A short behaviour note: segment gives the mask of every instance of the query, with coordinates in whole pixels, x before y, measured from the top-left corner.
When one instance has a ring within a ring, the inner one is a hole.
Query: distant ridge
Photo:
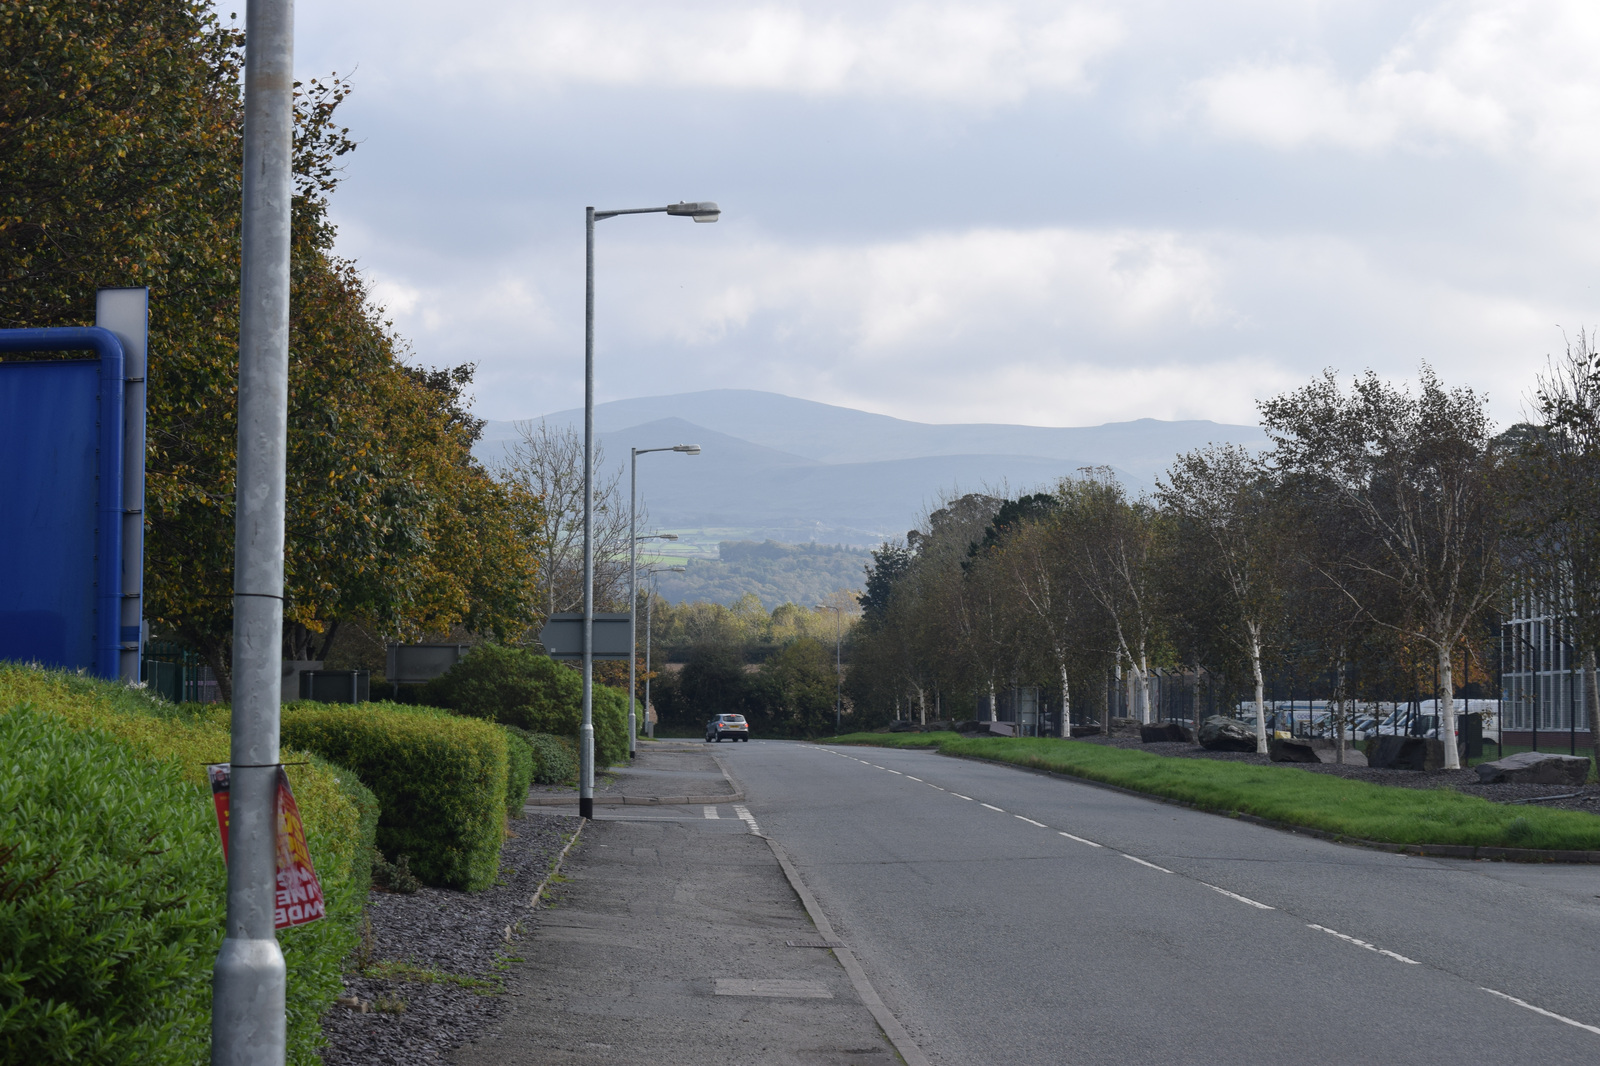
[[[699,456],[663,454],[640,459],[640,489],[656,528],[678,531],[686,541],[709,549],[721,540],[771,540],[788,544],[827,543],[867,546],[904,535],[943,495],[987,489],[1014,493],[1046,487],[1086,466],[1109,466],[1134,494],[1148,490],[1179,454],[1215,442],[1262,446],[1266,438],[1259,428],[1198,421],[1166,422],[1150,419],[1088,427],[1043,427],[994,424],[924,424],[761,391],[727,389],[606,402],[596,406],[596,425],[611,467],[626,463],[629,449],[698,442],[705,451]],[[516,435],[514,422],[488,422],[475,453],[493,466]],[[581,410],[566,410],[541,416],[552,424],[581,426]]]

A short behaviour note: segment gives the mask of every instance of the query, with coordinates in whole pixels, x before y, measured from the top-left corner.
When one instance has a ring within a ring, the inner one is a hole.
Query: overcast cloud
[[[1600,207],[1600,6],[1592,2],[1458,3],[1333,2],[896,3],[551,2],[298,0],[297,64],[302,76],[355,73],[344,119],[362,141],[334,203],[342,251],[358,260],[421,363],[479,363],[478,412],[490,418],[525,417],[581,403],[583,209],[715,198],[726,212],[714,227],[656,215],[605,221],[597,234],[600,399],[719,387],[761,388],[926,421],[998,421],[1075,426],[1144,416],[1254,422],[1254,402],[1331,366],[1409,380],[1425,358],[1448,380],[1486,390],[1501,421],[1515,420],[1535,374],[1568,331],[1597,322],[1595,229]]]

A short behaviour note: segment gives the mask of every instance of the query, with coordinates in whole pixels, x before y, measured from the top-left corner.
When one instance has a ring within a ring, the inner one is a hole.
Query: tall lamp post
[[[584,453],[583,618],[582,631],[582,715],[580,731],[580,817],[593,818],[594,757],[593,696],[594,537],[593,532],[594,424],[594,235],[596,222],[621,215],[662,213],[693,218],[695,222],[711,223],[718,219],[721,211],[715,202],[682,202],[660,207],[602,210],[586,206],[585,381]]]
[[[648,717],[651,706],[650,684],[652,675],[651,666],[651,621],[653,605],[654,586],[653,575],[662,572],[686,572],[686,566],[675,565],[666,567],[650,568],[645,572],[652,578],[650,596],[647,600],[645,695],[644,705],[646,713],[646,726],[648,735],[653,739],[654,735],[653,726]]]
[[[701,447],[695,443],[653,448],[630,448],[630,576],[629,645],[632,653],[629,658],[628,720],[629,758],[635,758],[637,737],[635,704],[637,639],[636,630],[637,572],[637,545],[640,540],[651,539],[677,540],[676,534],[656,534],[640,537],[636,533],[637,499],[637,458],[642,454],[667,451],[693,455],[701,454]]]
[[[825,610],[833,610],[836,614],[836,735],[840,733],[842,714],[842,609],[837,606],[822,604],[817,604],[815,608]]]

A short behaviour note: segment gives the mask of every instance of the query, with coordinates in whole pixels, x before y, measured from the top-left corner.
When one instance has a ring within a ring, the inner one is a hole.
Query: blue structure
[[[42,361],[0,361],[0,659],[35,661],[54,667],[86,670],[112,680],[119,676],[119,656],[128,640],[138,649],[139,627],[127,635],[121,623],[123,582],[125,361],[123,345],[111,330],[96,328],[0,330],[0,353],[85,351],[96,358]]]

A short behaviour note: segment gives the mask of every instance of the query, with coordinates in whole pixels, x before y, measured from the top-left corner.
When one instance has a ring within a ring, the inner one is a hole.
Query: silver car
[[[749,728],[744,716],[737,714],[720,714],[713,717],[707,724],[705,738],[705,742],[720,742],[724,739],[740,741],[749,741]]]

